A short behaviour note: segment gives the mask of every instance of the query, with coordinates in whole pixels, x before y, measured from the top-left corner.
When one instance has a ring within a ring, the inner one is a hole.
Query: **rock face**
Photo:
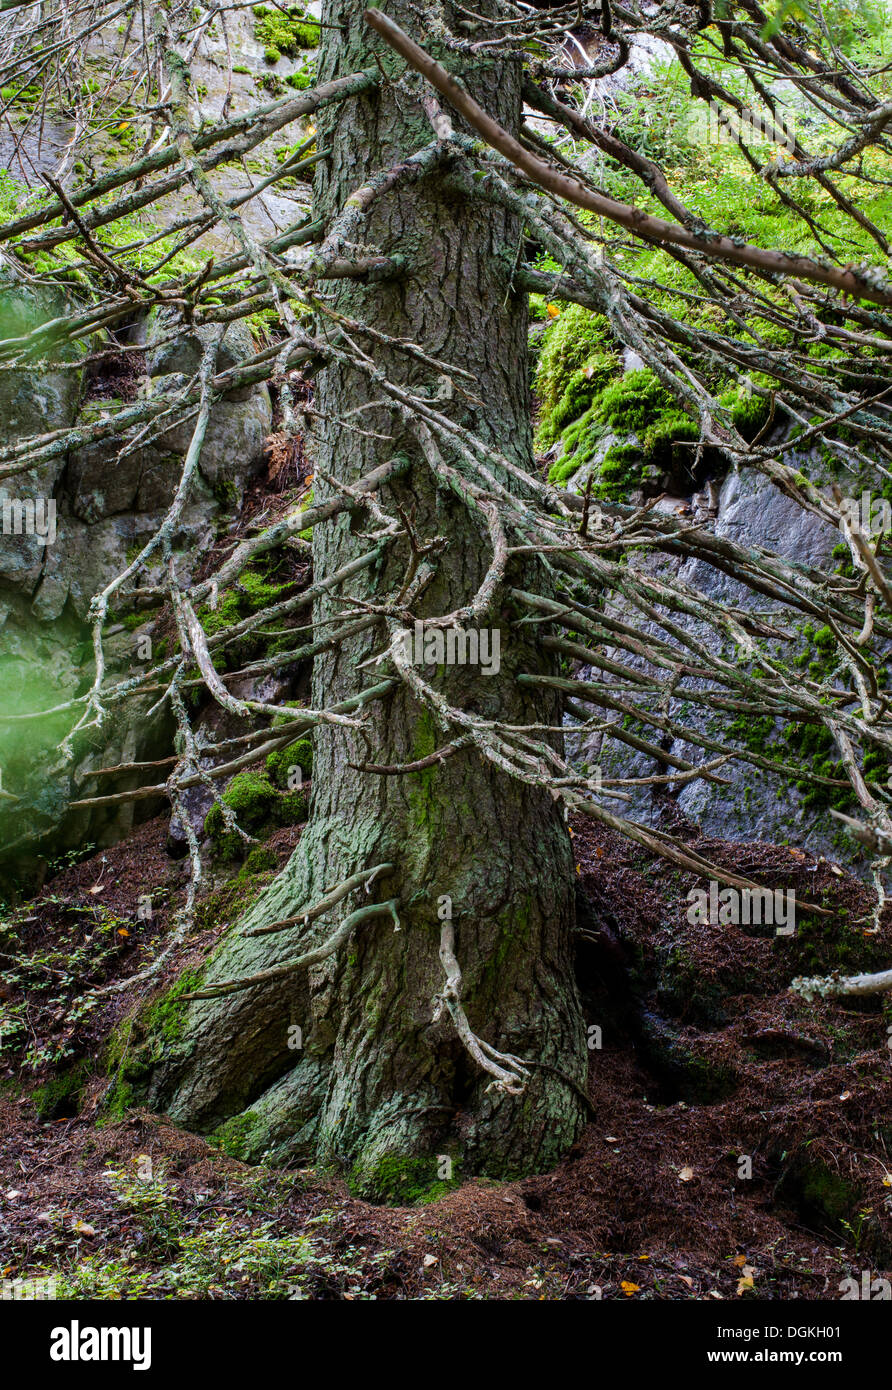
[[[148,801],[70,812],[69,801],[128,789],[134,779],[89,775],[98,768],[164,756],[170,751],[170,722],[165,712],[146,717],[157,694],[110,709],[101,727],[76,736],[73,758],[63,758],[59,747],[84,709],[77,701],[91,686],[94,667],[88,617],[91,601],[155,534],[174,497],[194,421],[186,422],[134,441],[86,444],[35,470],[0,481],[0,505],[7,498],[10,525],[0,532],[0,790],[0,885],[32,877],[36,859],[94,843],[102,847],[127,833],[134,819],[155,813],[159,806]],[[313,55],[306,32],[282,36],[283,15],[256,6],[214,19],[192,61],[191,115],[196,125],[225,119],[312,84]],[[263,386],[233,393],[216,404],[211,416],[196,477],[172,546],[181,581],[187,584],[224,524],[240,508],[243,491],[257,468],[271,420],[270,392]],[[26,95],[9,107],[0,141],[0,166],[28,190],[42,189],[42,170],[70,183],[85,172],[76,160],[87,159],[93,175],[135,158],[150,125],[138,121],[75,150],[70,122],[47,109],[36,129]],[[121,400],[98,395],[74,358],[62,370],[42,372],[34,368],[0,372],[0,414],[5,442],[92,423],[132,400],[132,382]],[[176,380],[197,372],[205,329],[165,342],[175,324],[164,309],[128,327],[127,340],[142,352],[145,374],[139,390],[163,396]],[[0,339],[14,338],[71,311],[72,305],[33,287],[0,253]],[[266,238],[305,220],[311,204],[308,169],[243,202],[241,210],[249,234]],[[105,631],[107,681],[139,674],[141,639],[152,636],[158,607],[134,611],[116,595]],[[279,163],[290,158],[307,134],[303,123],[281,131],[281,145],[214,170],[214,184],[222,196],[244,198]],[[123,29],[115,22],[95,27],[87,45],[87,65],[103,86],[120,62]],[[151,211],[159,229],[204,209],[193,189],[184,184]],[[255,351],[245,323],[230,326],[217,357],[222,370]],[[198,248],[219,258],[237,249],[230,235],[217,229],[199,239]],[[141,588],[157,585],[158,565],[150,563],[135,580]]]
[[[0,872],[14,859],[17,876],[41,850],[41,838],[51,832],[52,855],[91,843],[104,846],[128,832],[136,815],[155,813],[154,802],[68,812],[69,801],[125,789],[136,783],[118,777],[91,777],[96,768],[158,757],[169,751],[170,720],[164,711],[147,714],[157,695],[130,700],[110,709],[101,726],[77,735],[70,758],[59,747],[84,709],[80,698],[93,682],[94,666],[88,616],[92,599],[126,566],[159,528],[174,497],[193,428],[188,421],[129,448],[129,438],[78,447],[47,465],[7,479],[0,529],[0,775],[6,796],[0,802]],[[272,415],[269,391],[260,385],[218,402],[212,414],[196,478],[172,543],[182,584],[189,583],[196,567],[215,540],[220,523],[239,508],[244,487],[260,463]],[[89,386],[76,359],[68,369],[43,373],[23,369],[0,374],[0,413],[8,440],[85,426],[120,407],[121,401],[88,399]],[[175,375],[194,372],[204,346],[197,332],[180,339],[175,350],[150,344],[163,337],[171,324],[151,321],[145,327],[149,343],[144,393],[164,393]],[[106,628],[107,679],[135,676],[145,667],[143,639],[152,635],[154,613],[149,608],[141,624],[138,611],[123,624],[111,613]],[[66,306],[36,297],[8,268],[0,287],[0,314],[7,323],[34,325],[60,315]],[[247,326],[239,325],[224,337],[220,358],[223,367],[253,351]],[[153,587],[159,576],[157,562],[135,578],[139,587]]]
[[[678,809],[708,835],[743,841],[788,842],[851,864],[859,858],[805,778],[803,788],[781,784],[777,777],[741,760],[720,769],[730,785],[722,786],[695,780],[670,793]],[[709,516],[707,493],[692,499],[699,521],[742,546],[766,546],[794,564],[831,571],[836,562],[831,553],[840,541],[840,532],[798,507],[753,469],[727,475],[717,492],[717,505]],[[662,556],[648,558],[646,564],[691,586],[706,597],[769,615],[773,605],[699,560],[682,562]],[[649,756],[637,752],[607,735],[590,735],[568,732],[569,749],[575,759],[592,767],[600,766],[604,777],[644,777],[668,771]],[[632,801],[617,806],[622,815],[657,826],[666,811],[666,793],[644,788],[630,789]],[[669,703],[669,713],[678,723],[721,739],[729,717],[711,716],[680,698]],[[772,724],[755,736],[736,729],[733,742],[767,753],[763,740],[774,743],[784,729]],[[705,760],[704,754],[682,739],[666,737],[660,746],[669,754],[695,762]],[[711,628],[675,616],[677,620],[703,642],[716,642]],[[630,622],[635,618],[622,603],[613,603],[610,610]],[[624,653],[615,654],[626,663],[647,670],[646,664]],[[819,460],[796,460],[815,477]],[[673,510],[682,499],[667,499],[660,505]],[[660,743],[659,731],[649,730],[650,740]]]

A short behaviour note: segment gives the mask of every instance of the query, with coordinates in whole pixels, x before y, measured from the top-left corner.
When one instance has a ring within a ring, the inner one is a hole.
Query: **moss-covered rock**
[[[280,791],[268,777],[256,772],[245,771],[233,778],[222,797],[222,803],[234,813],[239,827],[254,838],[262,838],[278,826],[300,824],[308,818],[308,796],[303,789]],[[224,862],[233,862],[248,853],[248,844],[236,829],[227,829],[222,806],[216,802],[205,818],[204,829],[216,857]],[[259,867],[249,872],[259,872]]]
[[[272,782],[280,789],[292,791],[297,789],[298,780],[293,774],[293,769],[300,769],[300,781],[312,775],[313,761],[313,745],[309,739],[301,739],[268,755],[265,766],[267,774]]]
[[[240,828],[250,834],[259,831],[271,822],[280,794],[268,779],[255,772],[246,771],[234,777],[223,794],[222,803],[234,813]],[[221,805],[216,802],[208,813],[204,825],[205,834],[210,838],[215,855],[224,859],[236,858],[242,852],[245,842],[235,830],[228,830]]]
[[[264,5],[253,6],[255,20],[254,30],[257,41],[264,46],[264,57],[269,64],[276,64],[282,56],[296,57],[302,50],[315,48],[319,45],[320,26],[302,6],[293,6],[274,9]]]

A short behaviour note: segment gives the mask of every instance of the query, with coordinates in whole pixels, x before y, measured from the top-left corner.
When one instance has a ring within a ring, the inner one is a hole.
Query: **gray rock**
[[[674,799],[679,810],[707,834],[727,839],[791,842],[823,855],[844,859],[857,858],[826,811],[805,810],[798,789],[741,760],[724,766],[720,772],[731,784],[724,787],[698,780],[679,787]],[[840,540],[839,532],[783,496],[761,474],[746,469],[726,477],[718,492],[718,510],[713,522],[708,521],[704,506],[699,521],[714,524],[715,534],[730,536],[739,546],[767,546],[793,563],[825,569],[832,565],[831,552]],[[668,771],[654,759],[607,735],[578,733],[574,720],[568,734],[568,750],[576,763],[593,769],[600,765],[604,777],[644,777]],[[648,556],[642,564],[665,578],[673,575],[708,598],[766,613],[774,605],[701,561],[676,562],[665,556]],[[644,824],[659,825],[665,811],[665,793],[655,796],[649,788],[630,789],[632,800],[624,804],[605,799],[604,804]],[[670,703],[669,712],[678,723],[721,740],[729,716],[709,713],[678,698]],[[661,744],[659,731],[651,730],[645,736],[671,754],[697,763],[710,756],[679,738]],[[697,639],[714,646],[715,634],[709,626],[675,616]],[[646,631],[651,629],[630,609],[614,599],[609,610]],[[616,651],[615,658],[645,671],[648,663]],[[583,678],[600,679],[599,673],[582,672]],[[811,460],[813,477],[817,460]],[[612,722],[619,716],[607,713]]]

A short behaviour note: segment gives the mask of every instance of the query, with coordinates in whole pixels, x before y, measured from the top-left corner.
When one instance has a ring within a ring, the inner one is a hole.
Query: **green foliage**
[[[151,1159],[146,1155],[137,1155],[129,1169],[108,1169],[104,1175],[122,1208],[134,1218],[150,1249],[163,1252],[175,1247],[182,1227],[181,1219],[174,1204],[174,1194],[167,1180],[165,1162]]]
[[[101,979],[133,930],[133,922],[120,918],[100,904],[79,907],[44,894],[41,904],[63,907],[69,920],[63,934],[47,945],[26,946],[22,939],[22,924],[17,913],[0,922],[0,948],[7,960],[3,974],[9,997],[0,1000],[0,1064],[16,1058],[19,1065],[36,1074],[45,1066],[60,1066],[76,1054],[78,1030],[100,1002],[88,987]]]
[[[157,1243],[116,1261],[97,1253],[60,1272],[58,1297],[68,1299],[225,1299],[282,1300],[318,1297],[360,1299],[375,1297],[365,1291],[369,1273],[389,1261],[392,1252],[384,1251],[371,1255],[351,1244],[340,1244],[337,1251],[324,1247],[314,1234],[332,1218],[322,1211],[307,1223],[315,1231],[302,1234],[280,1231],[270,1219],[251,1227],[231,1216],[219,1214],[206,1224],[189,1223],[175,1209],[176,1194],[164,1183],[141,1199],[126,1176],[114,1176],[125,1209],[137,1213],[145,1229],[159,1229],[167,1238],[166,1253]],[[155,1268],[148,1259],[156,1258],[160,1247],[168,1261]]]

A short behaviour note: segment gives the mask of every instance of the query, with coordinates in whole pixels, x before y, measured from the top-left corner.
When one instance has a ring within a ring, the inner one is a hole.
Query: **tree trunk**
[[[479,1172],[501,1177],[544,1169],[566,1152],[584,1119],[585,1044],[572,970],[573,862],[566,826],[549,794],[511,779],[469,749],[417,773],[387,776],[356,769],[355,763],[398,764],[422,758],[450,738],[430,714],[403,688],[368,707],[366,736],[328,726],[316,730],[311,818],[289,865],[229,937],[207,971],[206,982],[251,973],[291,958],[331,935],[333,920],[246,941],[239,930],[288,916],[358,870],[392,862],[393,873],[336,910],[337,921],[363,902],[399,898],[399,930],[389,918],[373,917],[321,966],[263,987],[191,1005],[177,1059],[156,1071],[152,1096],[179,1121],[205,1129],[223,1124],[243,1156],[339,1163],[348,1169],[355,1190],[373,1198],[400,1199],[449,1174]],[[407,258],[407,276],[386,283],[324,282],[337,309],[470,371],[478,406],[457,394],[437,405],[523,467],[531,468],[525,298],[511,289],[511,273],[523,230],[514,217],[486,203],[460,199],[444,166],[377,199],[363,233],[370,249]],[[487,539],[462,502],[434,478],[413,436],[393,412],[373,406],[381,394],[353,369],[327,368],[318,380],[317,502],[330,493],[324,473],[349,483],[399,452],[411,467],[381,495],[384,509],[406,508],[421,538],[445,537],[448,543],[414,616],[448,613],[472,598],[491,558]],[[366,178],[405,159],[433,139],[416,78],[326,110],[319,122],[318,142],[331,156],[320,164],[316,196],[327,225]],[[497,607],[488,621],[501,632],[501,670],[488,676],[468,665],[421,672],[454,705],[509,722],[561,724],[558,698],[517,685],[517,672],[548,669],[530,639]],[[467,1053],[446,1011],[433,1021],[445,977],[438,953],[445,897],[449,898],[470,1028],[487,1044],[531,1062],[529,1084],[520,1096],[501,1093]],[[388,637],[380,624],[314,661],[313,707],[329,706],[372,683],[389,668],[360,665],[385,649]],[[327,28],[319,81],[374,65],[372,37],[354,0],[328,0],[322,16]],[[520,124],[520,70],[514,63],[488,58],[463,71],[475,97],[511,130]],[[343,517],[314,531],[314,564],[317,581],[369,549],[374,520]],[[402,541],[379,568],[363,571],[340,592],[374,603],[401,590],[409,556]],[[432,395],[437,373],[366,340],[364,345],[390,379]],[[327,598],[316,605],[317,623],[343,613],[346,605]],[[397,4],[391,16],[413,30],[413,13]],[[302,1051],[288,1049],[292,1025],[300,1026]],[[375,44],[389,73],[401,66]]]

